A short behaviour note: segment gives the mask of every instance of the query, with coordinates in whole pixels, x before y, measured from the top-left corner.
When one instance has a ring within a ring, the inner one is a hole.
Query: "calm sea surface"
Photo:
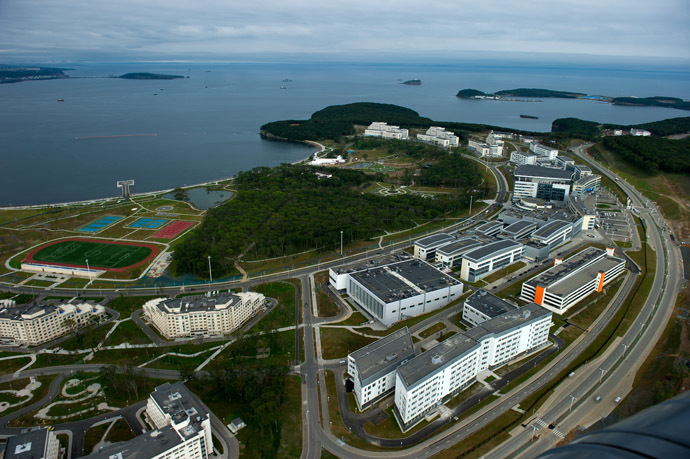
[[[555,118],[574,117],[602,122],[632,124],[690,115],[685,111],[671,109],[624,107],[584,100],[546,99],[541,102],[462,101],[454,96],[459,89],[470,88],[492,91],[522,87],[547,88],[613,96],[635,95],[639,96],[666,95],[690,99],[690,69],[667,69],[564,67],[541,65],[487,65],[481,62],[458,65],[281,64],[131,64],[76,66],[68,73],[73,79],[0,84],[0,205],[18,205],[60,202],[117,196],[116,180],[135,179],[134,192],[153,191],[225,178],[260,165],[270,166],[302,159],[314,151],[313,147],[262,140],[258,135],[259,127],[266,122],[284,119],[304,119],[328,105],[365,101],[399,104],[435,120],[484,123],[526,130],[548,131]],[[167,81],[122,80],[103,77],[131,72],[176,73],[190,78]],[[405,86],[397,83],[414,78],[422,79],[422,86]],[[156,134],[149,136],[76,139],[82,137],[127,135]],[[519,114],[539,116],[538,120],[520,119]]]

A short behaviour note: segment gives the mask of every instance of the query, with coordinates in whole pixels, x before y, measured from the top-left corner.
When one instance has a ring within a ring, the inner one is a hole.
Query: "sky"
[[[498,53],[528,57],[555,55],[579,55],[624,58],[642,57],[690,62],[690,0],[475,0],[250,0],[0,0],[0,62],[159,61],[208,61],[333,60],[398,61],[428,59],[451,60],[465,56]]]

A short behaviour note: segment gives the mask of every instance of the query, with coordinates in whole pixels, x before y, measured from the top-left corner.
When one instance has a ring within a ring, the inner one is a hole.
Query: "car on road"
[[[595,403],[599,403],[602,399],[602,397],[601,396],[597,396],[594,399],[594,401]]]
[[[622,399],[623,398],[619,396],[615,398],[615,403],[619,403]]]

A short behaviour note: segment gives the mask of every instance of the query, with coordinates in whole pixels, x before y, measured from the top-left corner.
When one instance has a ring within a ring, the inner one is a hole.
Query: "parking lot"
[[[622,206],[610,192],[603,191],[596,196],[597,215],[601,231],[613,240],[626,241],[631,241],[633,223],[629,210]]]

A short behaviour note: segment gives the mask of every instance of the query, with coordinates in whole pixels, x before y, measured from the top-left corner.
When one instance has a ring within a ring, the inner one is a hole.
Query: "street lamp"
[[[569,411],[572,411],[572,409],[574,402],[578,399],[572,395],[570,395],[571,399],[571,402]]]
[[[208,255],[209,277],[209,288],[210,290],[210,285],[212,282],[212,278],[211,261],[211,257],[212,256]]]
[[[600,385],[601,384],[603,377],[606,372],[607,371],[601,368],[598,369],[602,372],[601,373],[599,380]]]
[[[630,345],[623,344],[622,345],[624,348],[623,357],[624,355],[624,360],[627,361],[627,358],[626,353],[627,349],[629,346]]]
[[[90,269],[89,263],[88,259],[85,259],[87,266],[87,270],[90,282],[88,283],[92,283],[93,282]]]
[[[341,229],[340,234],[341,238],[340,250],[340,254],[342,258],[343,255],[343,232]]]

